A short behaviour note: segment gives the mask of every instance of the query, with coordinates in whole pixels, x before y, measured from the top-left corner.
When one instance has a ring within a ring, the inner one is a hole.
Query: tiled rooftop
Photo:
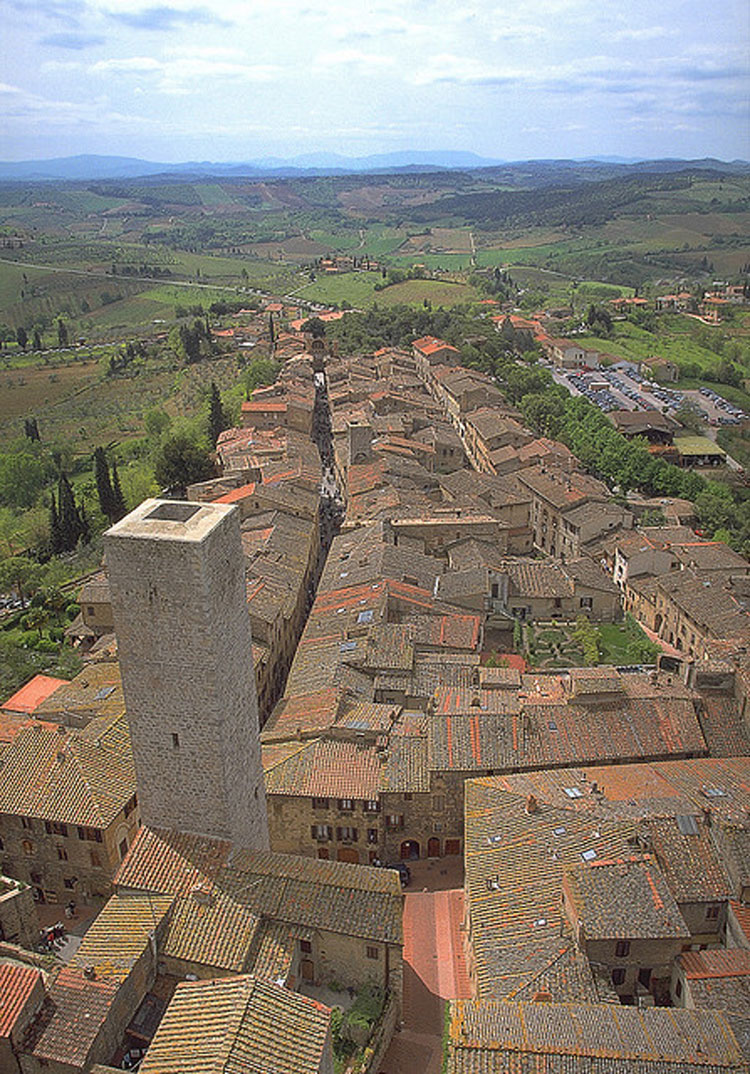
[[[124,716],[92,720],[83,731],[52,727],[48,724],[35,724],[21,731],[3,753],[3,767],[0,782],[0,812],[100,828],[107,827],[136,791],[135,777],[127,722]]]
[[[316,1002],[273,983],[248,976],[228,979],[180,983],[140,1068],[143,1074],[302,1074],[317,1074],[326,1051],[330,1052],[330,1010]]]
[[[401,943],[401,893],[397,878],[375,868],[276,854],[233,849],[227,842],[143,827],[117,873],[116,884],[120,890],[146,890],[189,897],[192,890],[199,885],[243,903],[254,916],[262,914],[269,920],[293,925],[318,928],[381,941]]]
[[[583,926],[587,940],[654,939],[689,937],[690,933],[660,869],[653,860],[625,857],[612,860],[584,862],[566,867],[564,874],[564,887],[569,896],[575,920]]]
[[[3,961],[0,965],[0,1040],[10,1037],[22,1012],[41,976],[40,972],[37,968]]]
[[[747,1069],[747,1060],[738,1039],[727,1020],[717,1012],[660,1008],[642,1009],[611,1004],[493,1003],[462,1000],[452,1003],[451,1012],[448,1074],[530,1074],[537,1071],[547,1074],[659,1074],[723,1074]]]

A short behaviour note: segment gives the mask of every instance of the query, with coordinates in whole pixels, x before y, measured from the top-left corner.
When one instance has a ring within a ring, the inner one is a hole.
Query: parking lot
[[[737,425],[745,418],[743,410],[722,397],[718,392],[707,386],[696,389],[681,391],[653,382],[627,363],[620,363],[609,368],[598,370],[552,370],[553,379],[575,395],[581,395],[604,411],[622,410],[658,411],[672,416],[683,404],[691,407],[699,418],[710,426]]]

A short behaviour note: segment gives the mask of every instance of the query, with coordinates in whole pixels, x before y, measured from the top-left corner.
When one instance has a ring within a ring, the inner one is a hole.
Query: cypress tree
[[[76,505],[72,489],[65,473],[61,472],[58,484],[58,497],[57,508],[61,547],[61,551],[73,551],[81,539],[85,542],[89,535],[89,527],[84,508]]]
[[[95,477],[100,510],[107,518],[113,521],[114,497],[107,460],[102,447],[97,447],[94,454]]]
[[[53,555],[58,554],[63,550],[62,537],[59,520],[59,517],[54,490],[51,495],[50,512],[50,534],[49,543],[50,551]]]
[[[227,428],[227,420],[221,400],[220,394],[214,381],[212,379],[211,384],[211,391],[209,403],[209,436],[214,447],[216,446],[220,433]]]
[[[114,459],[112,469],[112,490],[113,498],[112,502],[113,512],[112,522],[119,521],[127,512],[126,506],[120,483],[116,460]]]

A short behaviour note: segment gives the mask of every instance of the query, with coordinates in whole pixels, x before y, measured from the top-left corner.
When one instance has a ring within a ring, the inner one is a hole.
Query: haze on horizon
[[[529,0],[524,4],[478,0],[464,7],[444,0],[409,2],[336,0],[315,7],[305,0],[0,0],[3,22],[0,110],[4,160],[40,159],[81,154],[113,154],[173,162],[188,160],[237,161],[320,152],[357,156],[403,150],[462,150],[497,159],[601,156],[750,158],[750,12],[746,0],[729,0],[718,9],[677,0],[633,0],[625,6],[593,0]]]

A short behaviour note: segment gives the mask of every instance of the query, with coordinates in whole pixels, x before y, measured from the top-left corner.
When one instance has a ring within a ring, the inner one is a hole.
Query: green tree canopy
[[[184,496],[188,485],[209,479],[214,476],[214,465],[210,450],[188,432],[182,431],[170,436],[163,441],[156,453],[154,461],[154,468],[157,481],[162,489],[174,489]]]

